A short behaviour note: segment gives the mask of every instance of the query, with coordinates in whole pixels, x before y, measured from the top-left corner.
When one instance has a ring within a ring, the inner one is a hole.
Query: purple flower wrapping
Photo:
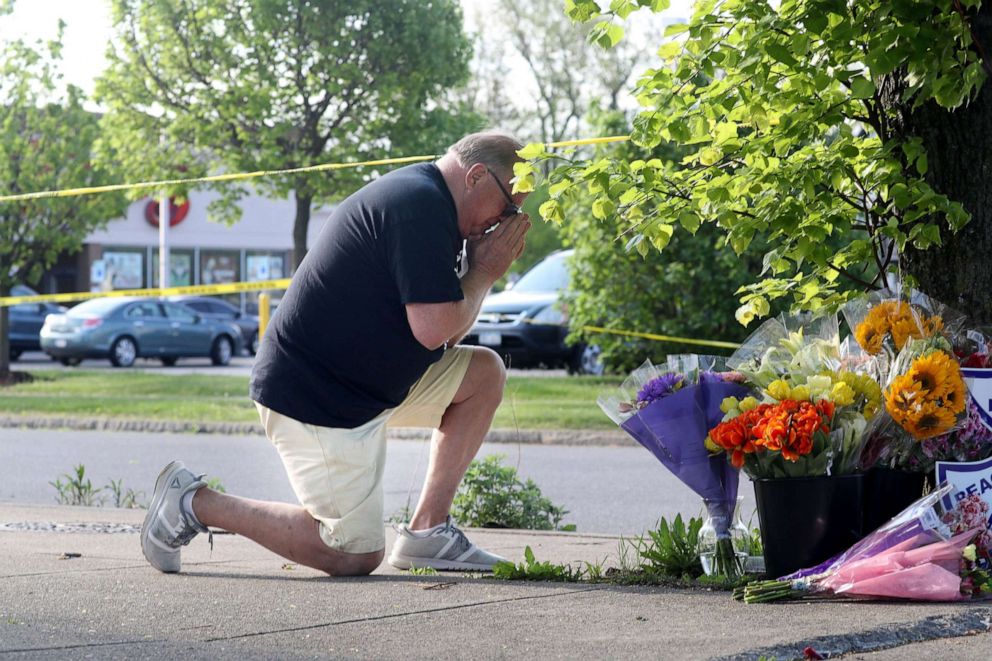
[[[651,402],[623,423],[621,427],[647,449],[682,482],[709,503],[724,502],[731,512],[736,503],[739,475],[723,455],[711,457],[703,444],[708,432],[720,422],[723,416],[719,406],[725,397],[745,397],[749,390],[739,384],[722,382],[706,383],[685,387],[671,394]]]

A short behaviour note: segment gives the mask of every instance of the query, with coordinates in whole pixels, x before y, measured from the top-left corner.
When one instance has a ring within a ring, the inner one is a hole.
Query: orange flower
[[[814,435],[818,432],[829,433],[829,420],[833,417],[834,408],[832,403],[826,401],[815,403],[785,399],[775,404],[764,404],[733,419],[720,424],[710,432],[711,439],[731,454],[731,462],[736,467],[742,467],[746,455],[755,452],[760,448],[774,452],[780,452],[784,459],[794,462],[812,451]]]

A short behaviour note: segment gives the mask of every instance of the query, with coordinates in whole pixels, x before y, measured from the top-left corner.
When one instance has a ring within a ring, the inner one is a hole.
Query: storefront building
[[[194,191],[183,205],[172,204],[168,236],[171,286],[269,280],[291,276],[292,267],[292,232],[295,215],[295,201],[289,199],[275,200],[251,194],[241,200],[242,215],[239,221],[230,226],[208,220],[208,204],[219,196],[212,191]],[[158,202],[150,197],[128,205],[126,217],[109,222],[105,229],[92,233],[86,238],[81,252],[61,259],[45,277],[41,286],[45,293],[147,288],[159,286],[159,255]],[[312,211],[308,234],[308,246],[312,244],[331,211],[329,207]],[[250,313],[254,311],[257,293],[248,293],[226,297]]]

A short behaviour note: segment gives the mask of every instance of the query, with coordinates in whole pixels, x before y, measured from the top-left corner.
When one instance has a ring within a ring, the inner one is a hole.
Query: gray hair
[[[498,169],[503,173],[511,173],[514,164],[523,160],[516,152],[524,146],[519,140],[507,133],[496,131],[485,131],[467,135],[450,147],[448,152],[456,157],[463,167],[468,168],[475,164],[480,163],[492,168]]]

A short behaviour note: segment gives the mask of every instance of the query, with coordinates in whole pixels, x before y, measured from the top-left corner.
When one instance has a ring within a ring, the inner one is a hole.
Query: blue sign
[[[936,480],[938,484],[946,481],[952,486],[952,490],[942,499],[946,511],[950,512],[960,503],[972,497],[976,497],[988,505],[988,511],[992,512],[992,457],[984,460],[972,462],[951,462],[937,461],[936,466]],[[992,526],[992,513],[987,517],[987,526]]]
[[[976,405],[981,419],[985,426],[992,430],[992,369],[984,368],[969,368],[961,367],[961,373],[973,401]]]

